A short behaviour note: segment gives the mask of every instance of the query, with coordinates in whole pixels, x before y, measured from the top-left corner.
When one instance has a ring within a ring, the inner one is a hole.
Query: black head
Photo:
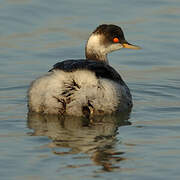
[[[121,28],[121,27],[111,24],[109,25],[105,24],[101,24],[103,25],[98,26],[93,33],[99,35],[104,35],[106,41],[108,41],[114,43],[114,39],[117,38],[118,38],[119,42],[121,43],[128,42],[125,39],[124,34]]]

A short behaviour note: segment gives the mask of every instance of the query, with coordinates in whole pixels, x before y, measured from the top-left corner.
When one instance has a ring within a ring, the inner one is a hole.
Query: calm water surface
[[[83,179],[91,180],[98,179],[126,179],[130,180],[149,179],[180,179],[179,167],[180,163],[180,61],[179,57],[180,27],[180,0],[144,0],[128,1],[116,0],[112,1],[106,0],[99,1],[65,0],[55,1],[41,0],[2,0],[0,4],[0,130],[0,174],[2,180],[28,180],[35,179],[39,180],[60,179],[76,180]],[[84,57],[84,46],[89,34],[97,25],[104,23],[113,23],[122,27],[127,40],[142,47],[141,51],[123,50],[109,54],[110,62],[120,73],[132,91],[135,106],[130,114],[122,114],[115,116],[108,116],[97,119],[97,123],[92,125],[83,119],[67,118],[61,119],[55,116],[42,116],[35,114],[28,114],[26,93],[31,81],[48,71],[53,64],[64,59]]]

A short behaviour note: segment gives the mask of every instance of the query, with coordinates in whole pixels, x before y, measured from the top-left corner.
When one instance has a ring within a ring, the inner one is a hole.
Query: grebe
[[[103,24],[97,27],[93,33],[90,36],[87,42],[85,52],[86,56],[86,60],[67,60],[56,63],[48,73],[32,82],[28,91],[28,103],[29,111],[50,114],[52,114],[82,116],[90,117],[96,115],[110,114],[114,112],[125,111],[132,108],[132,97],[129,89],[116,70],[110,66],[107,58],[107,54],[113,51],[123,48],[140,49],[140,47],[131,44],[126,41],[122,30],[119,26]]]

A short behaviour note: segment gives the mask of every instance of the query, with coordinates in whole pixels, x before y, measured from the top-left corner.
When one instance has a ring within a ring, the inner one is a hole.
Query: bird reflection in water
[[[93,123],[87,119],[78,117],[70,117],[66,116],[62,117],[55,115],[43,115],[35,113],[28,113],[28,127],[33,130],[32,136],[47,136],[53,141],[47,145],[52,149],[53,153],[57,155],[74,154],[83,153],[88,154],[95,165],[101,166],[103,171],[112,171],[115,169],[120,168],[118,165],[119,162],[125,160],[125,158],[121,156],[125,153],[123,152],[118,152],[114,149],[118,140],[116,136],[118,132],[118,127],[132,124],[128,121],[129,117],[129,112],[121,114],[103,116],[96,117]],[[71,165],[67,167],[76,168],[80,166],[78,166]],[[66,148],[69,150],[64,152],[64,148]],[[61,151],[62,149],[63,146],[63,151]]]

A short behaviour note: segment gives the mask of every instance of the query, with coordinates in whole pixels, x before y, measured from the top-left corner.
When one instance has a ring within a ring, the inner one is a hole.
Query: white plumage
[[[31,111],[39,112],[43,112],[49,114],[64,114],[64,108],[66,109],[66,114],[71,115],[82,116],[83,114],[82,108],[90,106],[89,103],[93,108],[92,113],[97,115],[104,113],[112,113],[118,109],[124,110],[127,109],[127,105],[130,100],[128,97],[125,103],[122,97],[127,97],[126,91],[122,86],[117,83],[110,80],[104,79],[103,78],[97,79],[96,75],[92,72],[87,70],[80,70],[73,72],[66,72],[59,70],[55,70],[48,74],[39,78],[32,83],[28,93],[29,97],[29,106]],[[68,93],[72,94],[67,97],[62,95],[64,91],[69,88],[73,88],[72,87],[76,87]],[[72,81],[75,81],[78,86],[73,86]],[[66,102],[66,108],[63,106]],[[67,103],[67,98],[70,102]]]

